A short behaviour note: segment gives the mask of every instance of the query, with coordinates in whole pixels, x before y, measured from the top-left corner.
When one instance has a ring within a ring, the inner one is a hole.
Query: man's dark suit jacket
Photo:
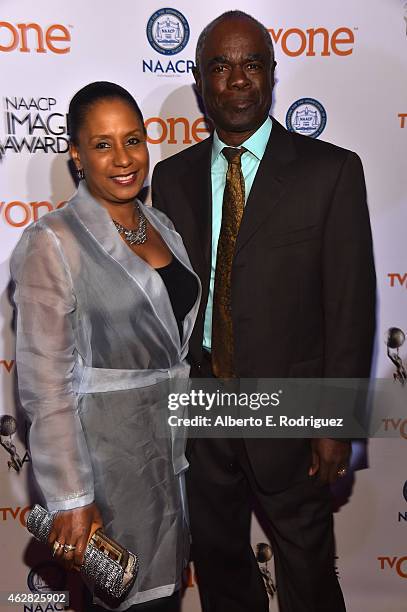
[[[273,128],[246,205],[238,236],[232,271],[232,310],[235,370],[238,377],[284,378],[291,377],[365,378],[369,376],[375,325],[375,277],[370,226],[362,165],[356,154],[328,143],[288,132],[273,118]],[[153,205],[168,214],[183,239],[193,267],[201,279],[203,290],[202,303],[190,344],[190,362],[198,367],[202,360],[202,339],[211,263],[211,153],[212,137],[157,164],[152,177]],[[308,440],[246,439],[246,447],[260,487],[274,490],[305,477],[310,463],[310,445]]]

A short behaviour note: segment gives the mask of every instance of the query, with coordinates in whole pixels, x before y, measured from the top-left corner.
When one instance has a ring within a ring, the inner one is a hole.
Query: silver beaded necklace
[[[136,200],[135,205],[139,218],[139,223],[137,229],[129,229],[125,227],[118,222],[116,220],[112,219],[115,226],[119,234],[123,236],[125,241],[131,246],[135,244],[144,244],[147,239],[147,221],[145,215],[143,214],[137,201]]]

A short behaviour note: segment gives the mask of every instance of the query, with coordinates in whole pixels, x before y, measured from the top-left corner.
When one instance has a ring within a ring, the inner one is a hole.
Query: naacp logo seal
[[[166,55],[173,55],[183,50],[188,43],[190,32],[189,25],[184,15],[175,9],[169,8],[164,8],[155,12],[148,21],[147,26],[147,37],[150,44],[157,52]]]
[[[64,568],[54,562],[48,562],[50,561],[41,563],[33,568],[29,573],[27,579],[27,585],[31,592],[36,593],[46,593],[54,591],[63,591],[66,583],[66,574]]]
[[[325,110],[321,103],[315,99],[311,98],[301,98],[292,104],[289,109],[286,116],[286,126],[289,131],[298,133],[316,138],[322,133],[325,128],[327,121],[327,115]]]

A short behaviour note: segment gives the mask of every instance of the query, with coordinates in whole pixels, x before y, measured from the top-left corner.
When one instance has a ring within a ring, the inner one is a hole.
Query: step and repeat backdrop
[[[394,385],[402,385],[403,366],[407,367],[407,256],[406,245],[407,217],[407,1],[397,0],[292,0],[241,0],[208,0],[202,4],[178,0],[165,4],[155,0],[106,2],[70,0],[0,0],[0,484],[0,591],[46,592],[50,589],[71,589],[71,610],[82,610],[80,581],[53,562],[47,550],[34,543],[25,530],[25,518],[35,496],[26,425],[15,398],[15,376],[13,314],[9,296],[9,257],[24,228],[44,214],[63,205],[76,189],[68,167],[68,139],[66,115],[70,98],[82,86],[94,80],[110,80],[127,88],[139,102],[145,118],[152,164],[208,137],[207,127],[194,90],[192,72],[197,37],[205,25],[223,11],[237,8],[251,13],[269,29],[275,48],[277,67],[272,114],[289,129],[354,150],[361,156],[365,170],[374,239],[379,299],[374,375],[394,379]],[[405,612],[407,605],[407,388],[406,384],[406,415],[386,422],[383,426],[398,436],[355,445],[353,459],[355,470],[336,492],[337,569],[350,612]],[[253,521],[253,543],[263,573],[269,584],[271,610],[278,611],[273,580],[273,553],[258,523]],[[183,607],[186,612],[200,612],[199,600],[194,577],[190,571]],[[13,608],[25,612],[60,609],[58,605],[18,604]]]

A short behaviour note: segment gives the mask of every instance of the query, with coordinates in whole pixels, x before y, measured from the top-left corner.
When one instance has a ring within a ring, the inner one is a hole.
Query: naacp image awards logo
[[[182,51],[188,43],[190,32],[189,25],[184,15],[175,9],[169,8],[163,8],[155,12],[150,18],[147,24],[147,35],[150,45],[158,52],[165,55],[173,55]]]
[[[17,473],[19,473],[25,463],[30,461],[30,455],[28,450],[26,450],[24,456],[20,457],[15,444],[13,438],[17,431],[17,421],[13,416],[5,414],[0,417],[0,446],[7,452],[7,462],[8,470],[13,470]]]
[[[286,126],[289,131],[294,132],[314,138],[318,138],[325,128],[327,121],[327,115],[324,107],[320,102],[313,98],[301,98],[292,104],[289,109],[286,116]]]
[[[393,372],[393,379],[398,382],[404,387],[407,383],[407,371],[402,358],[399,353],[399,349],[403,346],[406,336],[402,329],[395,327],[390,327],[386,334],[387,355],[396,368]]]
[[[63,567],[52,561],[46,561],[37,565],[31,569],[27,577],[27,585],[31,592],[36,593],[51,593],[57,591],[63,591],[66,584],[66,573]]]

